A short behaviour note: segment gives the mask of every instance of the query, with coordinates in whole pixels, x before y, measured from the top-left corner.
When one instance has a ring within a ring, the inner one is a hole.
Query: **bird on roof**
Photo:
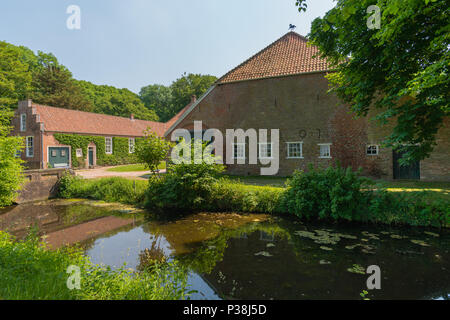
[[[289,30],[292,31],[296,28],[296,26],[292,24],[289,24]]]

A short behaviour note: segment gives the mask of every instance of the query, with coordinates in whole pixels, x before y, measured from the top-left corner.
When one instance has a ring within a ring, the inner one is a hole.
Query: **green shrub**
[[[339,166],[323,169],[317,169],[310,166],[308,172],[297,171],[293,173],[293,177],[287,181],[287,187],[282,202],[283,209],[287,212],[306,219],[314,218],[336,220],[340,219],[349,220],[362,220],[365,211],[370,200],[371,192],[366,190],[369,180],[360,176],[360,172],[355,172],[350,168],[345,169]]]
[[[143,203],[145,198],[145,193],[148,187],[148,182],[143,180],[144,181],[130,180],[125,178],[117,177],[94,179],[84,179],[78,176],[66,175],[60,178],[58,195],[62,198],[87,198],[99,200],[103,200],[109,202],[120,202],[122,203],[138,205]]]
[[[236,212],[270,213],[282,213],[280,207],[280,199],[284,191],[283,188],[264,186],[256,186],[246,185],[223,178],[213,184],[209,198],[209,199],[204,208],[206,210],[213,211]]]
[[[187,278],[185,270],[180,268],[177,263],[154,264],[151,269],[146,269],[139,273],[123,268],[115,270],[92,264],[88,257],[84,256],[81,250],[68,247],[54,251],[49,250],[34,237],[23,241],[17,241],[7,233],[0,231],[0,298],[9,300],[22,299],[65,299],[96,299],[100,300],[127,299],[135,300],[146,299],[154,300],[161,299],[183,299],[187,297]],[[70,265],[79,266],[81,273],[81,289],[68,290],[67,281],[69,274],[65,272]]]
[[[203,208],[209,199],[212,191],[213,185],[217,180],[218,175],[225,169],[222,165],[201,163],[202,164],[183,164],[169,165],[166,175],[160,177],[151,176],[148,191],[146,195],[146,207],[150,209],[163,210],[194,211]]]

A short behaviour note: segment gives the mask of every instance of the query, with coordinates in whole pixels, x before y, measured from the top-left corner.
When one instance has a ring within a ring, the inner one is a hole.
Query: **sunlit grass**
[[[145,171],[149,171],[148,167],[145,166],[145,164],[132,164],[128,165],[118,166],[111,168],[107,169],[107,171],[114,172],[134,172]],[[162,161],[158,167],[158,169],[160,169],[161,170],[166,168],[166,162]]]

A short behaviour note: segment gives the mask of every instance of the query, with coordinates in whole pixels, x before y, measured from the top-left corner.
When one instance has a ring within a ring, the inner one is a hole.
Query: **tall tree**
[[[26,98],[29,91],[30,91],[32,78],[29,65],[22,59],[23,55],[19,47],[17,47],[6,42],[0,41],[0,106],[6,106],[10,108],[16,107],[18,101]]]
[[[111,86],[103,85],[96,85],[87,81],[78,81],[77,83],[82,89],[83,94],[94,107],[93,112],[119,116],[128,117],[133,113],[136,119],[158,121],[159,119],[154,110],[146,108],[138,95],[127,89],[119,89]]]
[[[191,101],[191,97],[195,94],[198,98],[205,93],[208,89],[217,79],[215,76],[209,75],[194,74],[190,73],[188,74],[184,73],[180,78],[173,82],[171,86],[172,92],[172,102],[174,106],[175,115],[178,112],[182,109]]]
[[[172,103],[172,92],[171,88],[163,85],[155,84],[153,85],[149,85],[141,88],[139,95],[145,106],[151,110],[154,110],[159,117],[162,122],[167,121],[176,113]]]
[[[73,79],[71,72],[64,66],[58,63],[56,57],[52,54],[46,54],[39,51],[38,54],[38,65],[33,71],[33,89],[31,95],[31,99],[38,103],[45,104],[56,107],[86,111],[92,111],[93,107],[83,94],[75,79]]]
[[[309,36],[312,43],[318,46],[322,55],[334,63],[336,72],[330,74],[328,78],[335,93],[359,115],[366,116],[370,110],[377,109],[380,114],[376,117],[384,123],[391,122],[395,124],[392,134],[386,140],[387,145],[407,151],[403,159],[405,163],[414,159],[423,159],[429,156],[435,144],[436,134],[443,123],[443,119],[450,115],[450,79],[449,75],[450,59],[450,27],[449,23],[450,9],[448,1],[438,0],[338,0],[335,8],[327,12],[323,18],[318,18],[313,21]],[[380,10],[380,28],[369,28],[368,22],[376,18],[377,13],[367,8],[372,5],[377,5]],[[297,0],[297,4],[304,7],[305,0]]]
[[[188,104],[189,104],[193,95],[199,97],[205,93],[208,89],[217,80],[216,76],[196,74],[188,74],[184,73],[181,77],[173,82],[169,88],[162,85],[150,85],[142,88],[140,92],[140,96],[146,107],[155,111],[160,118],[160,120],[165,122],[169,120],[174,116]]]

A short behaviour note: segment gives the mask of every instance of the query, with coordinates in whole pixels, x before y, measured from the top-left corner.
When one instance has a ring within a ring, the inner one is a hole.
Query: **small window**
[[[319,158],[331,158],[331,154],[330,149],[331,144],[319,144],[320,150],[320,154]]]
[[[15,154],[16,159],[17,158],[21,158],[21,154],[22,154],[20,150],[17,150]]]
[[[26,114],[21,114],[20,117],[20,131],[26,131]]]
[[[76,150],[76,157],[83,157],[83,153],[81,148],[77,149]]]
[[[105,153],[107,154],[111,154],[113,153],[112,149],[113,151],[113,145],[112,138],[110,137],[105,137]]]
[[[53,157],[56,157],[57,155],[56,150],[53,149],[51,153],[52,158]]]
[[[369,155],[378,155],[379,151],[379,146],[377,145],[368,145],[366,150],[366,154]]]
[[[272,144],[270,143],[259,143],[259,158],[262,159],[271,159],[272,157]]]
[[[287,142],[287,158],[293,159],[298,158],[303,158],[302,151],[302,147],[303,143],[301,142]]]
[[[233,146],[233,159],[245,159],[245,143],[234,143]]]
[[[135,151],[135,138],[129,138],[129,153],[134,153]]]
[[[26,138],[26,156],[29,157],[33,157],[34,155],[34,138],[31,136],[27,137]]]
[[[65,157],[66,155],[66,150],[62,149],[60,153],[61,153],[61,157]]]

